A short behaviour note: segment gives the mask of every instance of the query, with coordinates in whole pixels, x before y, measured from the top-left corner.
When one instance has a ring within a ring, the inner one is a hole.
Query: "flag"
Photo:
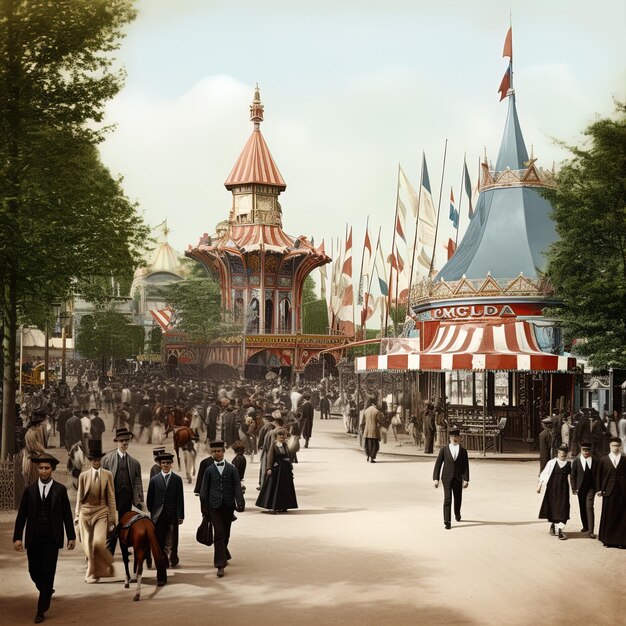
[[[341,322],[350,322],[354,328],[353,322],[354,310],[354,290],[352,282],[352,228],[351,226],[346,239],[345,253],[337,287],[337,300],[336,317]],[[344,328],[347,328],[344,323]],[[347,334],[352,334],[348,331]]]
[[[422,184],[420,190],[420,210],[419,221],[417,226],[419,247],[417,259],[418,264],[427,274],[430,270],[430,264],[432,252],[434,247],[436,227],[436,214],[430,184],[426,159],[423,154],[422,175]],[[418,276],[420,276],[419,267],[418,268]]]
[[[350,227],[349,233],[347,237],[346,242],[344,260],[342,267],[342,275],[348,276],[352,279],[352,227]]]
[[[364,250],[363,257],[360,280],[359,281],[359,290],[357,304],[362,305],[364,295],[365,287],[369,288],[369,278],[371,274],[372,254],[372,248],[368,225],[366,225],[366,230],[364,244]]]
[[[508,57],[512,61],[513,56],[512,47],[512,27],[510,27],[507,33],[505,40],[503,51],[503,57]]]
[[[380,291],[383,296],[388,296],[389,292],[389,288],[386,267],[383,256],[382,249],[380,245],[380,241],[378,241],[376,254],[375,267],[378,278]]]
[[[324,300],[326,299],[326,283],[328,279],[327,270],[325,265],[323,265],[319,268],[321,279],[321,289],[320,298]]]
[[[459,225],[459,213],[455,206],[455,204],[452,187],[451,189],[450,198],[449,218],[452,222],[455,229],[458,229]]]
[[[409,202],[414,218],[417,218],[418,213],[419,201],[417,192],[408,180],[404,172],[400,166],[399,174],[400,192],[405,192]]]
[[[472,195],[472,189],[471,182],[469,174],[467,167],[466,161],[464,161],[464,182],[465,192],[468,198],[469,206],[468,212],[470,220],[473,216],[474,210],[473,212]]]
[[[511,66],[510,64],[506,71],[501,82],[498,92],[500,93],[500,102],[506,97],[511,86]]]
[[[396,221],[396,233],[398,237],[400,237],[406,246],[407,241],[405,233],[405,226],[403,226],[403,222],[402,215],[399,210]]]
[[[447,246],[445,246],[447,250],[447,260],[449,260],[454,254],[456,250],[456,245],[454,241],[450,238],[449,238]]]

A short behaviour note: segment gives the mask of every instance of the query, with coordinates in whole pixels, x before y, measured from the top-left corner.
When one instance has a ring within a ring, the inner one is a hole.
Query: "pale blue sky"
[[[519,117],[528,148],[532,143],[540,165],[548,168],[565,155],[551,140],[580,141],[579,131],[597,116],[612,114],[614,97],[625,98],[626,16],[623,1],[584,2],[580,1],[403,1],[323,0],[318,2],[161,0],[140,0],[138,18],[130,27],[117,57],[127,70],[126,87],[108,107],[108,120],[119,125],[102,147],[103,159],[114,173],[123,175],[128,196],[138,201],[151,225],[169,219],[171,243],[181,251],[228,216],[231,195],[222,186],[251,131],[248,107],[258,80],[265,109],[264,135],[288,188],[281,198],[286,233],[313,236],[316,242],[343,234],[346,222],[355,225],[355,246],[360,247],[367,214],[375,232],[382,225],[386,243],[391,240],[398,161],[417,187],[422,149],[427,154],[433,192],[439,188],[444,140],[449,140],[442,209],[441,243],[453,234],[446,208],[451,184],[457,196],[464,151],[475,183],[478,159],[486,145],[488,156],[495,161],[506,114],[506,102],[499,103],[497,89],[508,62],[501,55],[512,5],[515,79]],[[461,233],[467,225],[466,208],[462,208]]]

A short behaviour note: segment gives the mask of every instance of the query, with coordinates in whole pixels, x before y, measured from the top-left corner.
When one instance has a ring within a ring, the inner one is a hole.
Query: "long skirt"
[[[277,511],[298,508],[294,484],[292,464],[287,460],[281,460],[273,465],[271,475],[265,477],[263,484],[256,502],[256,506],[266,509]]]

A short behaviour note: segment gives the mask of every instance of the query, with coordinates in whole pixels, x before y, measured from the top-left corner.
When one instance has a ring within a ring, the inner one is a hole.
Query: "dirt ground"
[[[190,626],[218,621],[232,625],[255,624],[313,625],[460,624],[540,624],[569,622],[601,625],[624,623],[626,551],[609,549],[577,532],[581,529],[577,500],[572,500],[572,517],[566,529],[569,541],[559,541],[548,534],[548,524],[537,519],[541,496],[535,494],[538,463],[507,461],[471,461],[470,487],[464,492],[463,521],[445,531],[442,520],[443,489],[433,489],[432,477],[433,459],[384,454],[376,465],[367,463],[355,439],[345,434],[340,420],[320,421],[316,418],[310,448],[301,450],[295,472],[299,510],[275,516],[255,508],[258,463],[247,464],[247,509],[232,526],[231,550],[233,558],[224,578],[218,579],[212,566],[212,549],[195,543],[195,531],[200,521],[199,506],[191,485],[185,483],[185,521],[180,534],[181,569],[170,570],[168,585],[157,589],[154,570],[145,573],[142,600],[133,603],[133,590],[124,590],[119,552],[116,559],[118,577],[93,585],[84,584],[84,557],[81,548],[60,554],[52,605],[45,624],[181,623]],[[13,513],[1,513],[0,518],[0,624],[32,624],[37,592],[29,578],[25,554],[15,552],[12,547]],[[133,441],[128,452],[141,461],[146,487],[153,446]],[[110,430],[103,443],[105,450],[114,447]],[[601,505],[595,500],[598,522]]]

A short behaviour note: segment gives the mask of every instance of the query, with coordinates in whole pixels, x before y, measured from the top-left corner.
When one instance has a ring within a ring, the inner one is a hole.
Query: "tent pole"
[[[486,428],[487,406],[487,391],[488,370],[485,370],[484,374],[483,387],[483,414],[482,437],[483,440],[482,445],[483,453],[483,457],[486,457]]]

